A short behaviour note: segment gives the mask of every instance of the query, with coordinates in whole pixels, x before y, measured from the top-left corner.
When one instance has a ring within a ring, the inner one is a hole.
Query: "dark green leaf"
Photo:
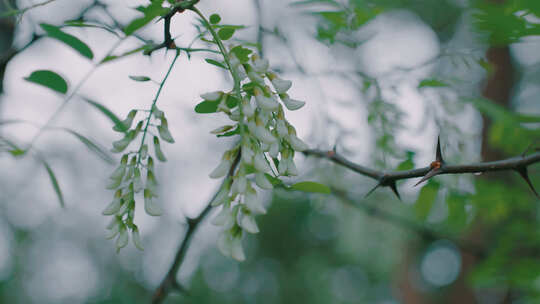
[[[60,93],[65,94],[68,89],[67,83],[61,76],[54,72],[49,70],[39,70],[32,72],[30,76],[23,79],[46,87]]]
[[[144,76],[135,76],[129,75],[131,76],[127,76],[131,79],[135,81],[142,82],[150,81],[151,79],[150,77]]]
[[[57,179],[54,173],[51,168],[45,160],[41,160],[46,169],[50,179],[52,185],[54,190],[55,191],[62,209],[63,208],[65,207],[65,204],[63,196]]]
[[[218,31],[218,35],[221,40],[227,40],[231,38],[234,34],[235,30],[234,28],[226,27],[228,28],[223,28]]]
[[[222,63],[212,59],[205,59],[206,62],[210,64],[214,65],[227,70],[227,67]]]
[[[270,182],[273,186],[277,186],[282,185],[282,181],[280,179],[273,176],[267,173],[264,174],[264,175]],[[297,188],[296,190],[298,190]]]
[[[238,98],[235,98],[237,97],[231,95],[227,95],[226,103],[227,107],[232,109],[233,108],[237,106],[239,102]]]
[[[295,190],[306,192],[308,192],[330,194],[331,192],[330,188],[325,185],[316,182],[308,181],[304,181],[306,182],[301,182],[294,184],[290,187],[290,189]]]
[[[139,29],[143,27],[154,19],[155,17],[166,14],[169,10],[169,9],[162,7],[160,1],[153,1],[149,6],[145,7],[139,7],[136,9],[144,14],[144,16],[135,19],[128,24],[124,30],[124,33],[129,36]]]
[[[81,134],[73,130],[66,128],[62,128],[62,130],[66,131],[74,136],[84,144],[89,150],[93,152],[99,157],[105,161],[112,164],[114,161],[111,157],[105,150],[89,139]]]
[[[221,17],[217,14],[212,14],[209,18],[210,23],[212,24],[216,24],[220,22],[221,21]]]
[[[226,132],[222,134],[218,134],[215,136],[220,137],[228,137],[233,136],[239,134],[240,134],[240,127],[239,129],[238,127],[230,131]]]
[[[68,34],[64,32],[59,28],[55,26],[44,23],[40,24],[42,29],[46,32],[49,37],[54,38],[66,44],[71,47],[85,57],[90,58],[88,59],[93,59],[93,53],[89,47],[83,42],[76,37],[72,35]]]
[[[249,61],[249,54],[251,54],[253,52],[249,49],[245,48],[241,46],[237,46],[231,49],[231,50],[239,60],[243,63],[245,63]]]
[[[429,87],[444,87],[448,86],[447,84],[439,80],[435,79],[424,79],[419,83],[418,88]]]
[[[106,116],[115,124],[116,128],[122,132],[127,133],[128,129],[118,117],[108,109],[104,106],[99,103],[86,98],[83,99],[101,112]]]
[[[195,112],[203,114],[209,113],[213,113],[217,112],[217,110],[219,103],[218,101],[204,101],[195,106]]]

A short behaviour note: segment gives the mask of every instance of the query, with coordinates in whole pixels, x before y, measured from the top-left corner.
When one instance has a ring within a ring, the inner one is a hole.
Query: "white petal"
[[[280,146],[279,141],[275,141],[277,142],[273,143],[270,145],[269,154],[272,158],[276,158],[279,154],[279,152]]]
[[[246,177],[241,175],[235,178],[231,187],[231,188],[234,193],[241,193],[241,194],[245,193],[247,186],[247,179],[245,178]]]
[[[104,215],[112,215],[116,213],[120,210],[121,204],[121,198],[117,197],[108,205],[102,213]]]
[[[218,243],[218,247],[221,252],[224,256],[231,256],[232,238],[232,237],[229,232],[224,232],[219,236]]]
[[[212,206],[218,206],[224,203],[228,196],[230,189],[227,187],[223,187],[219,192],[211,203]]]
[[[305,102],[303,101],[292,99],[287,96],[283,98],[281,98],[286,107],[291,111],[297,110],[301,108],[305,105]]]
[[[159,216],[163,213],[160,207],[156,204],[152,198],[153,197],[148,197],[145,195],[144,201],[144,205],[145,211],[148,215],[155,216]]]
[[[288,131],[287,127],[285,123],[286,122],[282,120],[278,120],[277,123],[276,127],[278,135],[281,138],[283,138],[288,135]]]
[[[310,147],[306,144],[300,139],[295,135],[290,135],[288,140],[292,148],[296,151],[301,152],[306,150]]]
[[[292,82],[289,80],[284,80],[279,78],[275,78],[271,81],[277,93],[281,94],[284,93],[289,90],[292,85]]]
[[[251,71],[247,72],[247,77],[253,82],[259,83],[260,84],[264,84],[264,79],[253,70],[249,70]]]
[[[254,158],[254,166],[257,171],[262,172],[267,172],[271,170],[270,166],[268,164],[266,159],[263,154],[264,153],[257,153]]]
[[[247,164],[251,164],[253,161],[254,152],[253,151],[248,145],[244,144],[241,149],[242,161]]]
[[[231,211],[228,207],[224,206],[218,214],[212,219],[211,223],[214,225],[219,226],[223,226],[228,222],[229,222],[232,216],[231,215]]]
[[[219,100],[223,96],[223,92],[221,91],[212,91],[214,92],[210,92],[202,94],[199,96],[205,100],[211,101],[215,101]]]
[[[295,176],[299,175],[298,174],[298,171],[294,162],[292,158],[288,160],[288,167],[287,171],[288,175]]]
[[[256,95],[256,97],[257,105],[264,110],[273,111],[278,109],[279,105],[275,98],[266,96],[263,94],[259,94],[261,95]]]
[[[239,225],[246,231],[250,233],[258,233],[259,229],[255,220],[253,216],[251,215],[246,214],[242,214],[240,220]]]
[[[245,256],[242,245],[241,238],[242,237],[233,237],[231,241],[231,257],[240,262],[241,262],[245,260]]]
[[[223,159],[217,167],[211,172],[209,176],[214,179],[223,177],[224,176],[227,174],[232,164],[232,162],[231,161],[227,159]]]
[[[242,103],[242,109],[243,113],[246,117],[250,117],[254,115],[255,111],[255,107],[251,105],[251,103],[249,100],[245,99],[244,99]]]
[[[248,191],[244,198],[244,202],[246,206],[252,213],[257,214],[265,214],[266,210],[262,204],[262,203],[254,190],[250,191]]]
[[[105,238],[107,239],[111,239],[115,237],[119,232],[120,225],[116,222],[116,225],[111,227],[106,234]],[[116,221],[116,218],[113,219]]]
[[[117,239],[116,243],[116,247],[117,251],[124,247],[128,244],[129,236],[126,229],[124,228],[120,230],[120,233]]]
[[[256,72],[260,74],[266,73],[267,70],[269,66],[269,62],[267,59],[261,58],[254,61],[253,62],[253,68],[255,71]]]
[[[270,182],[264,173],[256,173],[255,177],[255,181],[256,185],[263,189],[265,189],[269,190],[273,188],[272,184]]]
[[[265,143],[270,144],[274,143],[277,139],[271,134],[272,133],[262,126],[257,126],[255,129],[254,135],[260,140]]]
[[[110,179],[116,180],[119,179],[121,180],[125,173],[126,167],[126,165],[125,164],[121,164],[120,166],[116,168],[114,172],[110,175]]]
[[[132,232],[132,239],[134,244],[136,248],[142,251],[143,250],[144,250],[141,239],[138,229],[134,229]]]

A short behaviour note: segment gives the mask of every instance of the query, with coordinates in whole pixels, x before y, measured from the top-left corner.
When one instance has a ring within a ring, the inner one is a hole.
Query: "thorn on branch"
[[[536,190],[535,189],[530,179],[528,174],[527,167],[522,167],[515,169],[526,182],[538,199],[540,196]]]
[[[436,155],[436,160],[431,163],[430,165],[430,169],[419,182],[418,182],[413,186],[416,186],[425,181],[436,175],[440,174],[443,170],[444,165],[445,163],[442,154],[440,142],[440,136],[439,134],[437,142]]]
[[[399,193],[397,189],[396,181],[394,180],[389,179],[385,176],[383,175],[375,187],[370,190],[365,196],[366,197],[367,197],[380,186],[385,187],[389,187],[399,200],[401,200],[400,194]]]

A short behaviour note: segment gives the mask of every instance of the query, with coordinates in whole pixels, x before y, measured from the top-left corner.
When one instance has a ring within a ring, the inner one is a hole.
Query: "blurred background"
[[[207,176],[234,142],[208,133],[228,120],[223,115],[194,113],[200,94],[217,90],[230,90],[232,82],[228,74],[204,61],[208,54],[181,55],[164,88],[157,106],[166,113],[175,144],[162,146],[169,161],[156,167],[160,204],[165,211],[162,217],[149,217],[138,207],[136,217],[145,250],[140,252],[130,244],[117,255],[113,241],[104,239],[108,219],[100,214],[114,194],[105,187],[118,159],[107,163],[71,134],[55,128],[46,131],[33,143],[34,154],[46,160],[56,175],[66,205],[62,209],[43,163],[35,156],[17,157],[7,152],[7,142],[26,147],[62,104],[62,97],[50,90],[23,80],[35,70],[51,69],[66,78],[72,90],[93,70],[76,94],[50,124],[79,132],[108,151],[118,136],[107,117],[83,101],[83,96],[98,101],[122,118],[133,108],[148,109],[158,88],[154,82],[134,82],[127,75],[145,75],[160,82],[175,54],[162,48],[148,56],[137,53],[93,68],[118,42],[121,29],[141,14],[134,8],[149,1],[109,1],[57,0],[15,15],[9,13],[41,2],[4,0],[1,6],[5,14],[0,23],[0,140],[0,303],[147,303],[166,274],[187,230],[186,218],[197,218],[220,185]],[[333,150],[350,160],[378,170],[402,170],[425,167],[434,159],[437,136],[441,138],[443,154],[448,163],[461,164],[506,158],[536,151],[540,137],[540,6],[537,0],[433,0],[311,0],[303,1],[269,0],[201,1],[197,6],[205,15],[220,14],[223,23],[247,25],[234,38],[260,44],[262,53],[282,78],[294,81],[289,96],[307,102],[303,109],[285,114],[309,147]],[[243,264],[222,256],[215,246],[219,228],[204,220],[195,234],[176,279],[185,291],[172,291],[164,303],[540,303],[540,216],[537,198],[517,173],[444,175],[413,188],[416,179],[398,182],[401,201],[386,187],[364,196],[377,182],[331,162],[298,154],[296,159],[301,175],[287,182],[313,180],[332,187],[334,194],[311,194],[278,189],[262,193],[269,213],[257,218],[261,232],[244,238],[247,259]],[[58,41],[44,36],[39,23],[62,25],[75,19],[109,28],[63,26],[63,30],[83,40],[94,52],[93,62]],[[143,41],[163,42],[163,22],[157,19],[117,46],[113,54],[121,54],[144,45]],[[187,47],[197,34],[195,14],[187,11],[173,17],[170,29],[177,46]],[[531,182],[540,189],[539,165],[529,166]],[[18,118],[32,123],[5,123]],[[199,40],[193,47],[208,47]]]

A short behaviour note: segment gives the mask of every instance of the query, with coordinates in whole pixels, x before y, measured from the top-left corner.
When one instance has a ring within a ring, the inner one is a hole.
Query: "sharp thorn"
[[[444,163],[444,161],[442,155],[440,141],[440,135],[439,135],[437,140],[436,157],[436,161],[439,161],[440,163]]]
[[[393,181],[389,184],[389,186],[394,193],[397,197],[400,201],[401,199],[400,195],[397,189],[396,183],[397,182]]]
[[[438,174],[439,174],[439,172],[438,168],[433,168],[435,169],[430,170],[421,180],[414,185],[414,187],[418,186],[421,183],[425,181]]]
[[[380,186],[381,186],[381,185],[380,181],[378,184],[377,182],[377,185],[370,190],[364,197],[365,198],[366,198]]]
[[[526,182],[529,186],[533,192],[536,196],[536,197],[540,198],[540,196],[536,190],[535,189],[528,175],[527,169],[526,167],[522,167],[522,168],[515,169]]]

